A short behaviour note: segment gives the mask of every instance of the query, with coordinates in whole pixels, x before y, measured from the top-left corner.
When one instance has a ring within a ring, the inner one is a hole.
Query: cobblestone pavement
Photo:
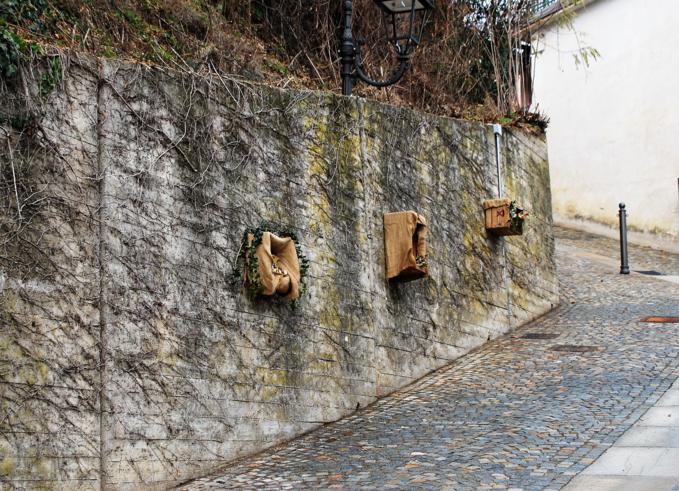
[[[679,377],[679,324],[652,324],[639,321],[649,315],[679,315],[679,285],[641,275],[619,275],[614,267],[592,259],[592,253],[617,258],[617,243],[574,232],[558,230],[557,251],[563,304],[545,317],[488,344],[418,382],[345,419],[223,470],[220,476],[197,480],[185,489],[265,488],[282,489],[318,488],[327,489],[560,489],[610,447]],[[679,258],[634,247],[630,255],[645,260],[644,268],[666,271],[679,264]],[[594,351],[580,352],[556,351],[553,347],[566,344],[588,346]],[[556,339],[525,339],[527,333],[553,333]]]
[[[580,250],[608,257],[619,262],[620,256],[619,242],[610,238],[566,228],[555,227],[555,236],[558,243],[565,247],[573,247]],[[632,271],[656,271],[666,275],[679,275],[679,255],[674,254],[650,248],[630,244],[629,249],[629,263]]]

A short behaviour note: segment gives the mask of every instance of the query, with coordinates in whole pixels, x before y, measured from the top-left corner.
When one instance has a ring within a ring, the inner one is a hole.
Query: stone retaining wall
[[[373,102],[322,93],[285,91],[239,83],[215,76],[202,78],[129,64],[87,60],[64,62],[64,84],[45,99],[35,132],[0,131],[1,147],[14,148],[11,156],[20,184],[19,201],[29,203],[20,218],[10,205],[0,212],[7,231],[0,262],[0,364],[2,395],[0,429],[0,478],[4,484],[80,488],[105,486],[115,489],[166,487],[349,414],[511,329],[548,311],[557,301],[548,168],[544,138],[515,129],[505,130],[503,152],[506,191],[532,211],[523,236],[499,239],[486,236],[481,201],[496,194],[493,129],[487,125],[426,115]],[[293,309],[286,301],[251,301],[231,273],[244,229],[268,220],[294,229],[310,262],[309,289]],[[392,287],[385,282],[382,213],[415,209],[429,221],[429,278]]]

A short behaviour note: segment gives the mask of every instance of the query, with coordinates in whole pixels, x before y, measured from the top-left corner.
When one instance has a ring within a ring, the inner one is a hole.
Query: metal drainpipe
[[[493,128],[495,139],[495,149],[496,163],[498,183],[498,198],[502,198],[504,193],[503,179],[502,175],[501,164],[501,158],[500,147],[501,143],[500,139],[502,135],[502,126],[499,124],[494,124]]]
[[[502,198],[504,193],[503,179],[501,165],[501,146],[502,126],[499,124],[494,124],[493,128],[495,139],[495,149],[496,165],[498,184],[498,198]],[[500,237],[501,242],[503,261],[503,271],[502,269],[504,287],[506,294],[506,304],[508,329],[511,329],[512,309],[509,288],[509,281],[507,267],[507,259],[505,237]]]

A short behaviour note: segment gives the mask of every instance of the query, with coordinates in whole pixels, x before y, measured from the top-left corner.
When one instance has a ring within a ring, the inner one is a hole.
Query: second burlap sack
[[[411,281],[428,275],[426,243],[427,228],[425,218],[421,215],[414,211],[405,211],[401,212],[389,213],[384,214],[384,229],[386,264],[386,275],[389,280]]]

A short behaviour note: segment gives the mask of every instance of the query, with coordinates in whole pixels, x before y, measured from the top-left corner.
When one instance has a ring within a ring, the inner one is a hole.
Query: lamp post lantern
[[[361,41],[354,42],[352,28],[353,0],[343,0],[343,30],[340,51],[342,67],[341,71],[343,95],[351,95],[355,78],[375,87],[386,87],[397,83],[408,69],[411,57],[421,40],[430,13],[435,8],[431,0],[374,0],[375,4],[381,9],[383,16],[383,22],[387,39],[394,49],[399,63],[398,67],[388,79],[381,81],[374,80],[365,71],[361,53]]]

